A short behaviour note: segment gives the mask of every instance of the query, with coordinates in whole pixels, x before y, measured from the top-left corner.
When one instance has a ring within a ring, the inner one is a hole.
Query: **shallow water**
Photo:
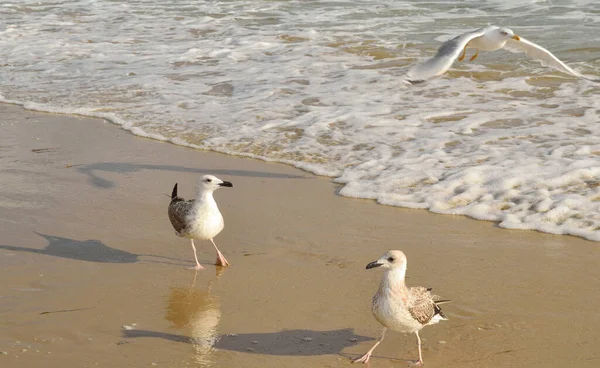
[[[0,46],[4,52],[0,67],[0,97],[5,101],[25,104],[26,108],[105,117],[136,134],[179,144],[292,164],[343,183],[342,196],[376,199],[380,203],[499,221],[499,226],[581,236],[591,240],[600,240],[600,85],[562,75],[520,55],[501,51],[480,54],[476,61],[457,63],[446,75],[423,85],[409,86],[402,82],[406,69],[414,63],[433,54],[441,42],[467,30],[493,23],[511,27],[517,34],[544,46],[584,75],[600,76],[600,3],[593,1],[472,1],[450,2],[418,1],[222,1],[218,2],[164,1],[57,0],[6,2],[0,6]]]

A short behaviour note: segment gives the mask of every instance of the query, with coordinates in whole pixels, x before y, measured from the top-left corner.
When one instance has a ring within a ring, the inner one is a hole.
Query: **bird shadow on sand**
[[[336,354],[340,355],[345,348],[353,346],[365,341],[373,340],[373,338],[353,334],[353,329],[348,328],[338,330],[324,331],[302,330],[298,329],[269,333],[229,334],[220,336],[214,347],[218,349],[255,354],[285,356],[310,356]],[[187,336],[162,332],[143,330],[123,330],[123,338],[157,338],[186,343],[194,343],[191,338]]]
[[[208,173],[219,176],[218,175],[238,177],[280,178],[295,179],[307,179],[311,176],[284,174],[272,172],[245,170],[232,170],[200,168],[195,168],[173,165],[160,165],[120,162],[101,162],[99,163],[89,164],[78,166],[77,171],[88,176],[90,182],[94,186],[107,189],[115,186],[114,182],[99,176],[99,173],[104,172],[124,174],[137,172],[145,170],[177,172],[185,172],[201,174],[202,173]]]
[[[147,262],[171,264],[182,266],[183,265],[190,265],[186,261],[174,258],[154,255],[142,254],[137,254],[110,247],[97,240],[78,240],[43,234],[34,232],[38,235],[46,239],[49,243],[46,247],[42,249],[22,247],[6,245],[0,245],[0,249],[13,251],[26,252],[83,261],[103,263],[136,263],[142,261]],[[163,260],[148,259],[140,260],[142,256],[158,258]]]

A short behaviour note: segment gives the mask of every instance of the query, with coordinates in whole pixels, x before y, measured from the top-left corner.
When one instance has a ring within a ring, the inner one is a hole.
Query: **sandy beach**
[[[573,237],[500,229],[494,223],[386,206],[336,196],[337,186],[327,178],[317,177],[291,167],[184,148],[167,143],[140,138],[102,120],[27,111],[18,106],[0,104],[0,274],[3,282],[0,297],[0,367],[35,367],[349,367],[351,359],[368,350],[382,329],[370,313],[370,300],[381,278],[380,270],[365,270],[365,265],[389,249],[402,249],[408,257],[408,284],[433,287],[435,293],[454,302],[443,306],[449,320],[421,331],[426,367],[596,367],[600,365],[600,292],[600,244]],[[224,270],[214,266],[214,249],[209,242],[196,242],[203,271],[188,270],[194,260],[189,241],[175,236],[166,214],[172,187],[178,181],[180,195],[191,198],[198,174],[209,173],[235,184],[214,194],[227,224],[215,240],[232,266]],[[369,363],[374,367],[402,367],[417,356],[415,337],[390,332]]]

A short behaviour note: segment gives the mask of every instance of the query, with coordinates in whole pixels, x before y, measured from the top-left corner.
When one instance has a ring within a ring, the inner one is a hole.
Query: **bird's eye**
[[[206,182],[210,182],[209,183],[212,181],[209,177],[208,179],[207,177]]]
[[[508,33],[504,31],[502,31],[501,34],[505,36],[509,34]]]
[[[393,262],[395,259],[393,257],[389,257],[387,260],[390,262]]]

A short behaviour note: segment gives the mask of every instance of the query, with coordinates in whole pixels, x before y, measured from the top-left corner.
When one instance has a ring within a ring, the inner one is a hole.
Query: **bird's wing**
[[[186,201],[179,197],[175,197],[171,202],[169,206],[168,211],[169,218],[176,232],[179,233],[185,230],[187,225],[186,220],[187,216],[193,207],[194,200]]]
[[[600,82],[600,79],[595,79],[589,78],[581,74],[567,65],[546,49],[524,38],[520,37],[520,40],[509,39],[505,44],[504,48],[512,52],[519,53],[524,52],[530,57],[539,61],[545,66],[553,68],[567,74],[577,77],[596,82]]]
[[[488,27],[465,33],[443,43],[437,51],[436,55],[422,63],[418,64],[410,69],[407,75],[407,80],[411,83],[418,83],[445,73],[452,65],[469,42],[478,37],[483,36],[486,32]]]
[[[436,313],[439,307],[437,307],[431,294],[425,287],[412,287],[409,292],[408,309],[413,318],[423,325],[429,323]]]

